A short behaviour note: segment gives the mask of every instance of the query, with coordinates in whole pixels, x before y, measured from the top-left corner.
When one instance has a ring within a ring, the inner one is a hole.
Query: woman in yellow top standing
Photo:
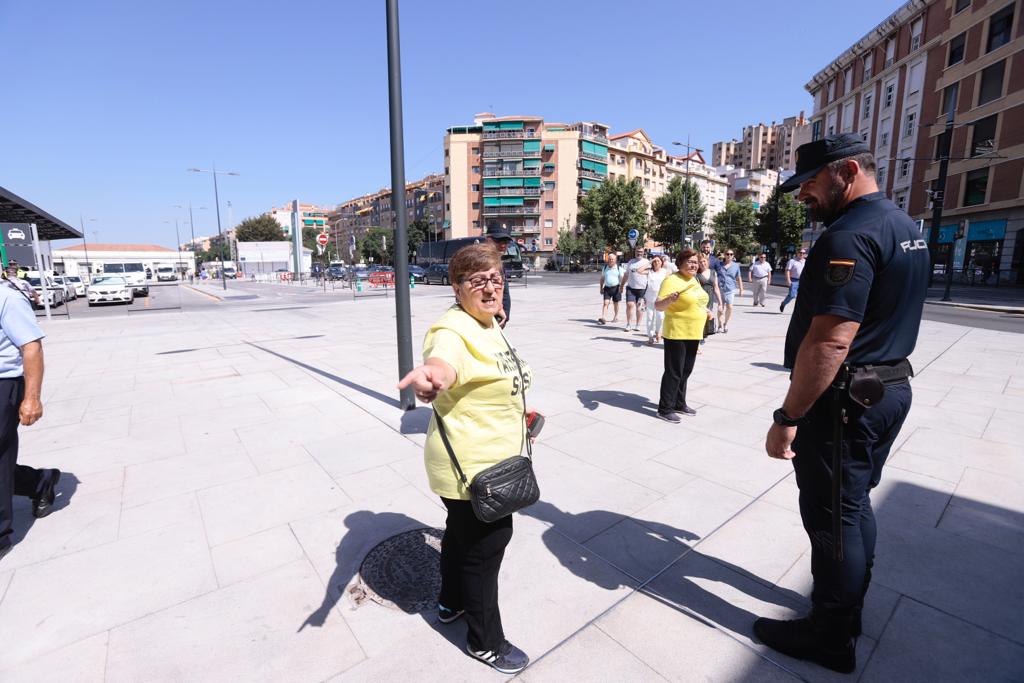
[[[661,285],[655,304],[656,310],[665,312],[663,332],[664,344],[664,369],[661,385],[657,417],[673,423],[680,423],[680,415],[696,415],[696,411],[688,406],[686,400],[687,381],[692,371],[706,322],[712,316],[707,307],[708,297],[696,276],[699,269],[698,253],[687,247],[675,258],[678,271],[666,277]]]
[[[498,602],[498,576],[505,549],[512,537],[512,515],[490,523],[480,521],[473,512],[469,493],[458,475],[441,438],[436,419],[440,416],[454,453],[469,482],[481,471],[521,452],[525,444],[524,393],[531,387],[532,375],[529,367],[507,343],[494,316],[502,310],[503,268],[499,254],[490,244],[475,244],[459,250],[449,263],[449,275],[457,302],[429,330],[424,341],[424,363],[404,377],[398,387],[412,387],[418,399],[435,405],[425,444],[425,462],[430,488],[440,497],[448,512],[441,550],[442,583],[438,608],[438,620],[449,624],[465,614],[468,630],[467,652],[503,673],[518,673],[530,663],[527,654],[504,639]]]

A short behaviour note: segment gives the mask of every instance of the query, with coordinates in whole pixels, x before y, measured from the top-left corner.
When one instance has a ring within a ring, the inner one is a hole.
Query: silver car
[[[130,305],[134,302],[134,290],[124,277],[102,275],[95,278],[88,289],[88,303],[89,307],[102,303],[126,303]]]

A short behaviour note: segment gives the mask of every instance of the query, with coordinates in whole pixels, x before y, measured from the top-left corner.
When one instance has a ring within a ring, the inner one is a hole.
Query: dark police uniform
[[[868,493],[878,484],[886,458],[910,408],[912,392],[906,372],[888,372],[894,368],[910,367],[901,363],[911,354],[917,341],[930,267],[928,250],[915,223],[880,191],[854,199],[814,245],[807,259],[785,346],[785,367],[793,369],[800,346],[815,316],[829,314],[861,323],[845,362],[850,367],[877,366],[886,386],[880,401],[865,407],[828,389],[814,404],[799,427],[792,447],[802,521],[812,543],[813,603],[816,609],[851,615],[853,636],[859,635],[859,611],[869,584],[877,531]],[[834,557],[831,495],[835,402],[840,401],[847,416],[842,439],[842,559]]]

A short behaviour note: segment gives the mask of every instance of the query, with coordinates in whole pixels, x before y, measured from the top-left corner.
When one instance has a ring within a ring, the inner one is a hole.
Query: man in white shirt
[[[789,291],[787,295],[780,304],[780,312],[784,312],[784,308],[789,302],[797,297],[799,282],[804,266],[807,249],[800,248],[794,258],[788,261],[785,271],[786,283]]]
[[[767,261],[767,253],[761,253],[752,263],[749,269],[748,280],[752,284],[753,305],[764,307],[768,285],[772,271],[772,267]]]
[[[643,248],[637,248],[634,257],[625,265],[627,277],[623,283],[626,293],[626,324],[625,331],[629,332],[632,324],[632,331],[639,331],[639,324],[642,312],[641,307],[644,301],[648,284],[648,275],[651,265],[649,260],[643,256]]]

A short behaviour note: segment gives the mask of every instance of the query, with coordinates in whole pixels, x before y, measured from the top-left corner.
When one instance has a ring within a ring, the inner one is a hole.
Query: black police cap
[[[804,182],[815,176],[821,169],[831,162],[865,153],[870,153],[871,149],[858,133],[844,133],[837,135],[829,135],[815,141],[801,145],[796,151],[797,158],[796,173],[780,186],[780,192],[789,192],[795,190]]]

